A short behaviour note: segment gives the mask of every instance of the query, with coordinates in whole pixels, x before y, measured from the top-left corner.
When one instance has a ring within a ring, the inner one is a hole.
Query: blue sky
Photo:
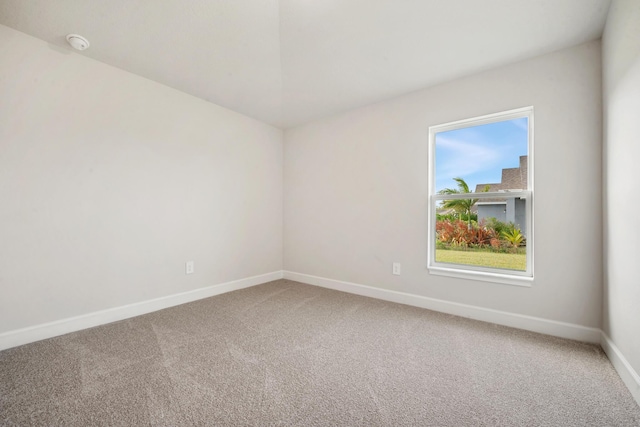
[[[526,117],[511,120],[453,130],[436,134],[435,144],[436,180],[436,192],[446,188],[458,188],[453,177],[461,177],[467,182],[471,190],[475,191],[476,184],[497,183],[501,180],[502,168],[519,167],[519,156],[527,154],[527,146],[528,120]]]

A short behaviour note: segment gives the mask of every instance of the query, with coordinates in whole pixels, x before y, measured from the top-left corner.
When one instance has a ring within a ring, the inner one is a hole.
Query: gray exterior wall
[[[477,209],[478,221],[479,222],[483,219],[487,219],[492,217],[503,222],[512,222],[518,226],[525,237],[526,237],[526,213],[525,209],[527,200],[511,198],[512,199],[506,199],[506,204],[502,203],[480,204],[476,205]]]
[[[478,221],[479,222],[483,219],[487,219],[493,217],[502,222],[506,222],[505,204],[500,204],[496,203],[494,204],[489,204],[477,205],[477,209]]]
[[[525,238],[527,234],[526,225],[526,213],[525,209],[526,205],[526,200],[522,199],[515,199],[515,217],[514,222],[520,229]]]

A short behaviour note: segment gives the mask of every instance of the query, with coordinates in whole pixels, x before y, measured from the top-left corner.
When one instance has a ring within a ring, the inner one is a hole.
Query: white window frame
[[[430,274],[522,286],[531,286],[533,281],[534,263],[534,227],[533,212],[534,158],[533,154],[534,118],[533,106],[526,107],[457,121],[429,127],[429,167],[428,180],[429,198],[428,221],[428,260],[427,267]],[[435,189],[435,140],[438,133],[475,126],[516,119],[526,117],[528,120],[528,132],[527,159],[528,163],[527,190],[518,191],[438,195]],[[526,216],[527,243],[526,254],[526,271],[520,271],[478,266],[435,262],[436,242],[436,208],[438,203],[443,200],[462,199],[470,198],[469,194],[475,199],[480,199],[513,197],[526,198],[525,210]]]

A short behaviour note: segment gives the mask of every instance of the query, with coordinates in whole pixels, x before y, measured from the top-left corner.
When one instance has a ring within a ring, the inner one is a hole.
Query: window
[[[430,145],[428,267],[430,273],[510,284],[529,285],[533,277],[533,108],[529,107],[430,127],[429,140]]]

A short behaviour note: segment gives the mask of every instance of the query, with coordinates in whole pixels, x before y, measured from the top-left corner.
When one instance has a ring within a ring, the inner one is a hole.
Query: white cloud
[[[438,136],[437,143],[438,151],[440,155],[437,159],[437,166],[436,170],[438,183],[456,177],[464,177],[479,172],[494,170],[501,160],[501,154],[493,148],[477,142],[471,142],[443,136]]]

